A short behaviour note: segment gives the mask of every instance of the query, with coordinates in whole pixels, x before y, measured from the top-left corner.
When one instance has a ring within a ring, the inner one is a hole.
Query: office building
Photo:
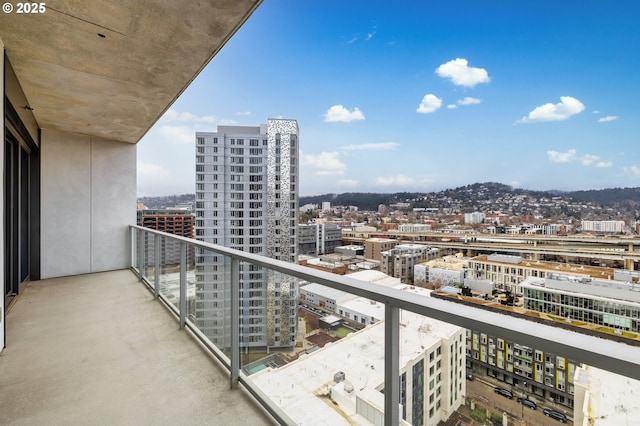
[[[218,126],[217,132],[197,132],[196,140],[196,239],[289,262],[297,262],[298,184],[298,126],[295,120],[269,119],[268,124],[254,127]],[[241,269],[241,315],[243,319],[240,344],[244,347],[290,347],[296,344],[296,317],[297,285],[295,281],[272,270],[267,271],[254,265],[242,264]],[[227,347],[230,339],[228,324],[221,319],[229,312],[230,259],[199,250],[196,257],[196,295],[195,322],[216,345]]]
[[[333,253],[335,248],[342,245],[342,232],[340,227],[332,224],[317,223],[315,224],[302,224],[298,225],[298,254],[318,255]]]
[[[628,331],[635,333],[640,333],[640,288],[637,284],[611,280],[602,280],[569,275],[551,274],[544,278],[529,278],[520,284],[524,297],[524,308],[551,315],[571,321],[577,321],[611,328],[619,332]]]
[[[192,212],[184,210],[148,209],[146,210],[137,210],[137,225],[143,226],[160,231],[189,238],[194,238],[194,231],[195,219]],[[177,265],[180,261],[180,245],[173,241],[167,241],[162,239],[160,248],[162,261],[166,265]],[[187,261],[192,267],[194,260],[194,250],[190,247],[187,251]]]

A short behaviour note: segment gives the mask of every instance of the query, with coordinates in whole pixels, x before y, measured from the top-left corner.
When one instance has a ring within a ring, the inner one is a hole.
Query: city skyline
[[[194,192],[194,155],[195,131],[214,131],[217,125],[254,125],[271,117],[296,118],[300,127],[300,195],[351,192],[434,191],[491,180],[532,190],[573,190],[640,186],[640,161],[635,145],[638,84],[631,77],[640,64],[638,44],[640,32],[635,23],[640,6],[626,2],[585,1],[577,8],[568,3],[522,1],[511,5],[496,1],[407,3],[392,8],[388,2],[307,2],[265,1],[138,145],[138,196]]]

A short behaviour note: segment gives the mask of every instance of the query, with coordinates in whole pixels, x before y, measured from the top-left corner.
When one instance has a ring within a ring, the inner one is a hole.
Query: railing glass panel
[[[640,378],[640,351],[638,347],[440,299],[421,294],[421,290],[408,285],[397,287],[381,285],[373,279],[351,275],[338,275],[194,240],[132,226],[131,249],[133,270],[143,271],[141,275],[180,315],[181,324],[190,328],[230,370],[231,387],[241,382],[278,421],[284,424],[300,423],[283,412],[298,413],[306,409],[302,395],[310,394],[333,402],[349,412],[364,416],[375,423],[394,424],[404,421],[411,423],[421,415],[428,424],[444,419],[458,406],[465,391],[465,356],[470,353],[465,343],[469,338],[472,346],[486,338],[515,342],[636,379]],[[310,338],[321,333],[342,339],[323,349]],[[496,364],[509,361],[508,347],[504,345],[504,359],[495,359]],[[362,324],[367,327],[362,331],[348,333],[344,328],[358,329]],[[312,285],[324,285],[326,290],[309,291]],[[368,308],[348,306],[359,303],[369,304]],[[330,348],[340,346],[340,350],[332,354]],[[296,364],[280,365],[297,358]],[[333,371],[326,373],[330,359]],[[286,377],[287,370],[296,372]],[[318,320],[318,326],[309,322]]]

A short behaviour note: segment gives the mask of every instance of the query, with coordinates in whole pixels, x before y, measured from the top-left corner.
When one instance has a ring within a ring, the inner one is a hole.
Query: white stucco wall
[[[41,278],[47,278],[128,268],[128,225],[135,224],[136,188],[136,145],[53,130],[42,129],[41,137]]]

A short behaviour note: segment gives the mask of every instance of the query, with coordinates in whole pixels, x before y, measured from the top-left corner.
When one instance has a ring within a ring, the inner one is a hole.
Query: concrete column
[[[627,258],[624,260],[624,264],[625,270],[628,270],[633,271],[634,269],[634,263],[633,259],[629,258]]]

